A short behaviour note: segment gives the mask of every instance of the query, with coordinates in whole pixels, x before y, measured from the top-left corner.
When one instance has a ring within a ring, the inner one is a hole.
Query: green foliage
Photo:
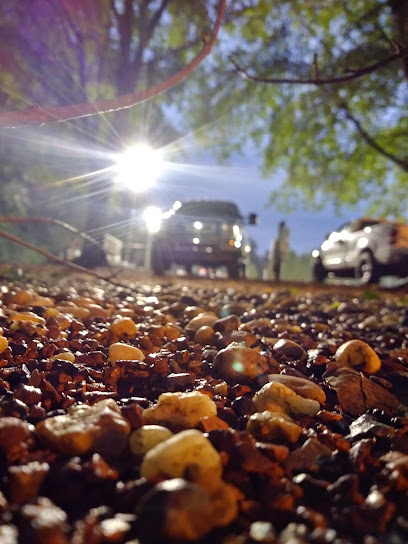
[[[196,127],[211,122],[208,130],[217,146],[228,137],[229,145],[219,151],[220,157],[244,149],[249,142],[253,142],[263,158],[265,177],[283,170],[287,173],[280,186],[272,190],[270,204],[289,211],[301,205],[317,210],[325,207],[329,201],[338,208],[352,208],[365,203],[368,211],[383,215],[407,216],[408,156],[405,143],[408,133],[407,99],[408,95],[407,68],[401,59],[363,77],[334,85],[267,84],[250,81],[241,77],[228,60],[229,55],[251,75],[259,78],[324,79],[341,76],[371,65],[396,53],[391,40],[397,40],[403,47],[408,47],[408,36],[398,34],[397,14],[391,10],[391,2],[375,0],[359,0],[350,5],[332,0],[327,2],[288,0],[277,3],[259,0],[250,2],[237,2],[231,7],[218,52],[197,76],[199,91],[211,108],[197,108],[188,119]],[[344,109],[344,104],[374,143],[392,157],[387,157],[362,136]],[[195,91],[191,81],[183,106]],[[214,76],[218,82],[216,92],[211,88]]]
[[[286,258],[282,261],[281,274],[281,279],[284,281],[288,281],[311,282],[311,259],[310,254],[305,254],[299,255],[292,251],[291,251]]]
[[[340,301],[337,301],[333,302],[330,306],[330,308],[334,309],[338,309],[338,308],[342,303]]]
[[[377,293],[371,289],[366,289],[363,294],[363,298],[366,300],[377,300],[381,298],[381,296]]]
[[[397,299],[397,304],[403,306],[407,306],[408,304],[408,297],[407,295],[403,295]]]

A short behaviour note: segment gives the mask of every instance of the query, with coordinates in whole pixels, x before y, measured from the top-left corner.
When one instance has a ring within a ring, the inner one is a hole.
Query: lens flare
[[[244,371],[244,366],[242,362],[236,361],[232,364],[232,366],[233,370],[237,372],[242,374]]]
[[[135,192],[142,192],[151,187],[155,182],[161,171],[162,163],[160,152],[152,148],[146,144],[139,143],[127,149],[120,157],[117,164],[117,173],[115,181],[120,185],[128,188]]]

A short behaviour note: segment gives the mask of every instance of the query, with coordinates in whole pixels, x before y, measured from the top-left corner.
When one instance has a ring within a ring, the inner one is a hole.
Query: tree
[[[4,39],[2,60],[3,76],[6,81],[11,77],[19,87],[25,84],[18,77],[24,75],[27,81],[35,80],[48,91],[59,94],[57,107],[45,107],[35,103],[27,109],[19,112],[15,111],[0,114],[0,126],[23,126],[65,121],[129,108],[157,95],[180,82],[199,65],[212,49],[225,11],[225,0],[220,0],[215,23],[210,38],[204,34],[211,30],[209,12],[214,11],[209,3],[205,8],[201,2],[165,0],[143,0],[139,2],[132,0],[105,0],[95,5],[91,2],[83,3],[76,0],[23,0],[17,5],[11,0],[5,0],[0,26]],[[200,44],[202,50],[174,75],[159,83],[154,81],[158,76],[157,66],[161,64],[165,73],[173,60],[188,59],[189,54]],[[60,89],[50,87],[45,61],[56,67],[62,74],[51,73],[51,77],[63,84]],[[150,87],[138,92],[134,91],[146,78],[153,81]],[[74,97],[75,93],[80,97],[77,102],[65,107],[59,103]],[[165,26],[166,37],[159,33],[161,21],[168,10]],[[59,44],[59,51],[64,57],[58,58],[58,53],[55,49],[56,39],[61,42],[61,33],[67,42]],[[19,54],[27,63],[17,68],[14,63]],[[88,54],[96,56],[96,64],[91,71]],[[68,62],[71,46],[75,47],[72,67]],[[13,93],[5,92],[6,104],[16,93],[14,87]],[[103,95],[112,93],[112,89],[119,92],[113,97]],[[154,38],[159,35],[159,50]],[[51,28],[60,34],[49,33]],[[81,94],[86,102],[80,103]],[[163,42],[168,46],[163,52]],[[42,68],[38,78],[38,66]],[[67,84],[71,92],[67,95]]]
[[[218,141],[229,137],[229,147],[223,149],[226,155],[234,149],[242,149],[250,142],[254,143],[263,157],[266,174],[284,171],[285,175],[281,185],[271,194],[271,203],[291,210],[300,204],[318,210],[333,202],[339,208],[367,202],[378,213],[407,213],[408,155],[405,143],[408,133],[407,99],[408,95],[408,3],[403,0],[357,0],[352,3],[332,0],[327,2],[288,0],[271,4],[268,0],[234,2],[227,14],[222,40],[215,54],[205,64],[206,73],[200,70],[196,84],[207,101],[206,112],[211,111],[211,138]],[[216,67],[217,59],[222,68],[215,91],[210,76]],[[204,122],[202,112],[196,110],[194,122],[197,126]],[[219,130],[218,139],[213,130]]]
[[[229,4],[218,46],[189,80],[185,88],[170,89],[166,96],[182,113],[179,131],[210,126],[212,141],[224,141],[221,152],[224,156],[253,142],[264,159],[266,174],[283,171],[285,176],[279,188],[271,194],[271,202],[287,208],[302,204],[319,209],[333,201],[338,207],[358,205],[363,200],[377,207],[378,213],[405,213],[408,160],[404,145],[408,130],[407,102],[408,28],[407,3],[403,0],[356,0],[351,7],[346,1],[288,0],[271,4],[270,0],[237,0]],[[90,98],[110,109],[120,94],[126,97],[122,107],[131,104],[130,96],[145,99],[144,89],[159,85],[165,75],[176,73],[202,50],[202,35],[217,27],[217,2],[182,0],[102,0],[98,3],[75,0],[3,0],[0,7],[0,58],[2,89],[7,89],[0,121],[10,121],[8,110],[34,103],[41,105],[22,112],[23,120],[49,121],[53,106],[71,108],[87,100],[87,116],[92,106]],[[73,122],[75,128],[103,139],[113,148],[121,143],[136,125],[143,126],[147,110],[143,102],[142,107]],[[163,103],[160,98],[149,102],[149,115],[163,142],[172,122],[163,122]],[[101,199],[111,192],[108,178]],[[89,220],[104,216],[91,210]],[[93,200],[100,212],[102,203]]]
[[[105,155],[109,149],[120,147],[130,138],[147,132],[141,111],[128,110],[134,105],[156,96],[183,80],[210,51],[217,35],[225,8],[225,1],[204,3],[200,1],[180,0],[101,0],[97,2],[77,0],[4,0],[0,6],[0,79],[4,95],[0,122],[3,126],[40,125],[50,122],[78,119],[63,127],[62,132],[66,137],[72,129],[85,134],[88,141],[105,140]],[[87,230],[98,229],[105,218],[105,204],[111,192],[112,171],[106,179],[96,178],[98,198],[89,199]],[[157,137],[156,146],[165,143],[171,124],[165,122],[160,102],[156,102],[148,115],[156,120]],[[88,160],[86,171],[94,169],[98,160],[103,163],[99,156],[95,161]],[[21,111],[10,111],[28,104],[33,106]],[[102,116],[103,112],[113,112]]]

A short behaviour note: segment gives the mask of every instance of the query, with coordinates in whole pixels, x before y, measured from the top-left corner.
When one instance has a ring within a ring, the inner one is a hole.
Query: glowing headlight
[[[197,244],[201,243],[200,242],[199,238],[195,237],[194,239],[193,237],[193,243],[197,245]]]
[[[162,212],[158,207],[154,206],[149,206],[144,210],[143,215],[147,230],[151,233],[155,233],[159,232],[161,228],[162,218]]]
[[[201,230],[203,228],[203,224],[199,221],[195,221],[193,224],[193,225],[196,230]]]
[[[359,239],[357,243],[357,246],[362,249],[366,247],[367,247],[368,243],[368,238],[364,237],[363,237]]]

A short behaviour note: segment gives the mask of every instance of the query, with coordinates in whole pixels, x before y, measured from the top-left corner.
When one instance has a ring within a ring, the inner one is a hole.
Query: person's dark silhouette
[[[278,228],[278,235],[274,242],[273,246],[272,257],[272,266],[273,276],[275,281],[279,281],[280,279],[282,261],[288,253],[289,249],[289,231],[284,221],[280,221]]]

